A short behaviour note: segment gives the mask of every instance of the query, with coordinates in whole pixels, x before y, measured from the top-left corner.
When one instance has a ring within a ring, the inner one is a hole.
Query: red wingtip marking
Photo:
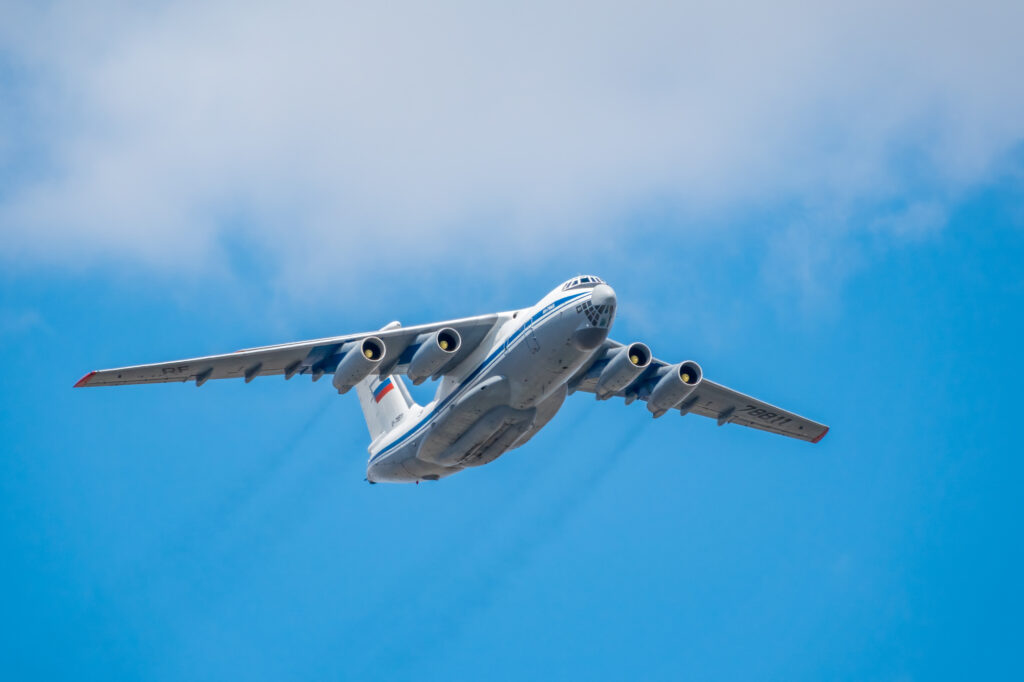
[[[74,387],[81,387],[86,386],[88,382],[97,372],[95,371],[91,371],[81,378],[78,382],[74,384]]]
[[[829,431],[829,427],[825,427],[825,429],[821,434],[810,442],[815,443],[815,444],[819,442],[826,436]]]

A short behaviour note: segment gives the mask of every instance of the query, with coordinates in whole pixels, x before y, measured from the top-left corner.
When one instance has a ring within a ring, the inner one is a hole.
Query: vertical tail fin
[[[356,390],[372,441],[376,440],[380,435],[389,431],[398,425],[412,409],[415,404],[401,376],[393,375],[382,378],[371,375],[356,385]]]

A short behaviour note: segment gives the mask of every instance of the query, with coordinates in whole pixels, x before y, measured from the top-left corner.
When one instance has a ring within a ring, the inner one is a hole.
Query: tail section
[[[364,415],[371,438],[374,442],[379,436],[395,428],[404,420],[415,405],[402,377],[393,375],[382,378],[371,375],[356,385],[356,390]]]

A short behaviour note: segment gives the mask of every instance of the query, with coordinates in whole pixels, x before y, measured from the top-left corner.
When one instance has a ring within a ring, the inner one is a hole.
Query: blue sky
[[[57,1],[43,8],[11,7],[0,36],[0,348],[7,368],[0,376],[1,668],[13,679],[649,679],[924,680],[1019,677],[1022,447],[1016,407],[1024,366],[1024,89],[1011,71],[1024,55],[1013,38],[1021,10],[1010,5],[954,6],[933,15],[912,4],[879,7],[752,10],[737,22],[723,10],[644,4],[624,15],[611,5],[581,16],[569,5],[489,13],[453,2],[428,15],[302,2],[297,9],[208,3],[91,9]],[[577,395],[531,444],[487,466],[426,486],[369,486],[363,481],[368,437],[354,396],[337,397],[328,383],[278,380],[71,390],[86,370],[375,328],[395,318],[408,324],[525,306],[568,277],[588,271],[608,279],[620,296],[614,338],[646,341],[660,358],[699,360],[708,377],[829,424],[833,430],[816,446],[691,416],[652,420],[644,408]]]

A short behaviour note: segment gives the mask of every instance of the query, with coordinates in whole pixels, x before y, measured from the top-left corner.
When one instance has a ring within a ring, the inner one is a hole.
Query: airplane
[[[655,419],[669,412],[699,415],[717,420],[718,425],[737,424],[817,444],[830,428],[704,378],[701,366],[692,360],[670,363],[655,358],[645,343],[622,344],[608,338],[615,316],[617,300],[614,289],[597,276],[576,276],[550,291],[533,306],[512,311],[406,327],[395,321],[376,331],[246,349],[232,353],[89,372],[73,386],[86,387],[193,381],[200,387],[210,379],[243,378],[246,384],[258,376],[282,375],[287,379],[306,374],[315,382],[328,373],[340,395],[355,388],[371,438],[365,479],[370,483],[435,481],[463,470],[485,464],[526,443],[557,414],[567,396],[577,392],[593,393],[598,401],[622,397],[626,405],[643,400]],[[439,381],[434,401],[420,406],[412,398],[403,376],[417,386],[428,380]]]

